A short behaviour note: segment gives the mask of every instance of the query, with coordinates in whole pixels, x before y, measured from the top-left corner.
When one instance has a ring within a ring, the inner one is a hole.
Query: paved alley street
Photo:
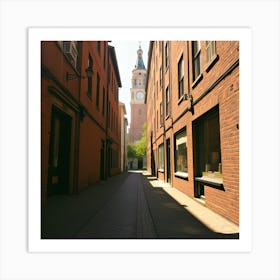
[[[96,238],[100,239],[155,238],[189,238],[193,239],[202,238],[238,238],[238,233],[234,234],[223,234],[212,231],[186,210],[185,205],[181,205],[177,202],[164,190],[165,186],[150,184],[156,179],[137,171],[120,174],[89,188],[80,194],[71,196],[61,195],[50,197],[48,202],[42,213],[42,238],[63,239],[69,239],[83,238],[92,239]]]

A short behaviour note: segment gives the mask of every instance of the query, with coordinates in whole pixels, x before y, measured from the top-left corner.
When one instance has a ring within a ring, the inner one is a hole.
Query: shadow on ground
[[[169,195],[160,187],[156,188],[151,185],[150,180],[158,180],[154,177],[148,176],[139,172],[127,172],[110,178],[106,181],[90,187],[78,195],[60,196],[51,197],[48,201],[47,205],[42,209],[41,218],[41,239],[77,239],[79,235],[90,223],[94,218],[105,210],[112,207],[112,200],[116,201],[116,197],[120,197],[119,202],[114,204],[118,208],[122,203],[126,203],[125,199],[120,196],[121,188],[128,178],[131,185],[126,187],[129,191],[138,193],[135,203],[138,204],[136,218],[137,223],[135,232],[139,232],[139,222],[141,217],[141,225],[143,232],[146,230],[145,234],[135,236],[130,238],[153,239],[238,239],[240,234],[225,234],[213,232],[206,226],[185,209],[185,205],[181,205]],[[124,236],[112,236],[107,232],[99,239],[129,239]],[[116,213],[109,214],[112,222],[112,224],[121,226],[115,218]],[[132,215],[130,211],[126,210],[127,215]],[[104,220],[100,219],[101,228]],[[115,212],[120,210],[114,208],[112,211]],[[89,235],[91,239],[97,238]],[[139,194],[141,194],[141,200],[139,200]],[[110,227],[106,228],[110,233]],[[120,217],[124,217],[122,212]]]
[[[151,185],[150,181],[156,180],[156,177],[152,177],[151,175],[143,175],[142,180],[145,194],[158,238],[187,239],[239,239],[239,233],[230,234],[226,234],[214,232],[195,217],[186,209],[186,205],[181,205],[160,187],[155,187]]]

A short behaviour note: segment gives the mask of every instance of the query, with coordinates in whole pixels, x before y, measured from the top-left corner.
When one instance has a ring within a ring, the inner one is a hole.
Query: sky
[[[139,47],[139,41],[113,41],[109,44],[115,47],[118,64],[121,80],[122,86],[119,90],[119,101],[125,103],[127,115],[125,116],[127,117],[129,126],[130,126],[131,111],[130,106],[130,93],[131,85],[132,71],[136,63],[137,57],[137,51]],[[140,42],[143,53],[143,60],[147,70],[147,61],[148,57],[149,41]]]

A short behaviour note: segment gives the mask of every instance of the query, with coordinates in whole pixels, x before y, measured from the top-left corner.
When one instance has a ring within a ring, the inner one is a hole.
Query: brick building
[[[145,101],[146,91],[145,93],[146,77],[146,69],[144,64],[143,57],[142,58],[143,52],[140,45],[137,51],[137,58],[136,62],[135,67],[132,72],[132,76],[131,83],[132,86],[130,90],[131,95],[130,99],[131,113],[131,120],[129,132],[129,142],[135,144],[140,140],[143,133],[143,126],[146,121],[147,114]],[[146,158],[129,158],[129,168],[134,169],[142,169],[146,164]]]
[[[239,224],[239,41],[150,41],[146,90],[147,117],[149,121],[147,125],[147,167],[148,171],[164,181],[168,182],[174,187],[237,224]]]
[[[126,116],[126,108],[124,103],[120,102],[119,103],[119,119],[120,135],[121,155],[120,160],[120,164],[121,172],[126,171],[127,167],[127,130],[128,122]]]
[[[46,203],[48,195],[57,194],[70,194],[79,192],[98,181],[120,172],[119,160],[120,154],[120,131],[118,119],[118,89],[121,85],[120,77],[114,47],[108,45],[107,41],[47,41],[41,43],[41,172],[42,203]]]

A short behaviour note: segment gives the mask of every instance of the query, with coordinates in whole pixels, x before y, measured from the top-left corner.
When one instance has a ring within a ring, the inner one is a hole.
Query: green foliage
[[[130,158],[135,158],[136,156],[136,148],[134,144],[133,143],[129,143],[127,146],[127,157]]]
[[[142,157],[146,156],[146,123],[144,123],[142,127],[143,128],[143,132],[140,141],[136,144],[129,143],[127,147],[127,157],[130,158]]]

